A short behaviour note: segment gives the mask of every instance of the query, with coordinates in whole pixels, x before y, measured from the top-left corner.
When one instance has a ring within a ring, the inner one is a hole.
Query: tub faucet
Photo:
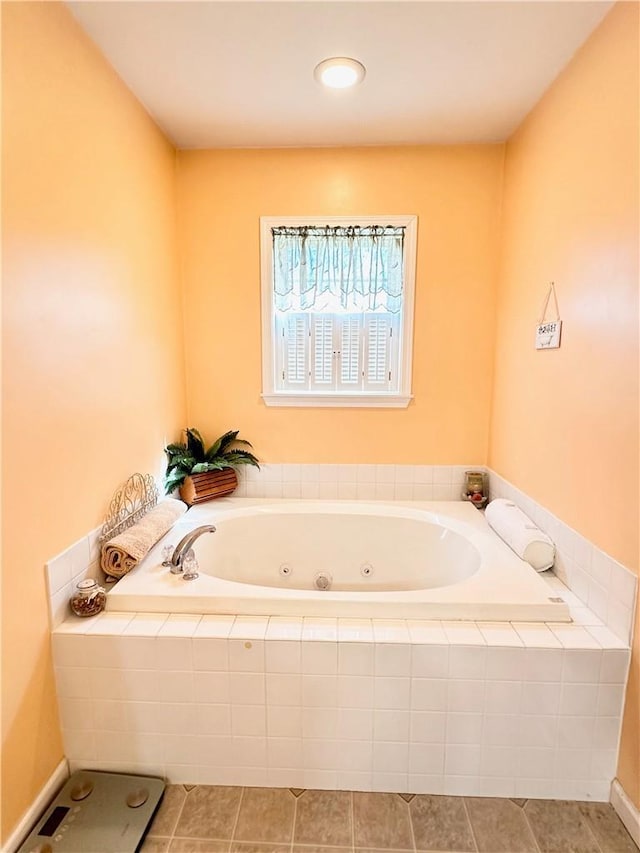
[[[215,525],[203,525],[191,531],[180,540],[174,551],[170,561],[170,573],[179,574],[183,572],[183,568],[182,564],[186,555],[196,540],[205,533],[212,533],[216,531]]]

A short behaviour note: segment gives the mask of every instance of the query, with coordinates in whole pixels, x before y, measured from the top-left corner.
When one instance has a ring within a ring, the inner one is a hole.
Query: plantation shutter
[[[387,313],[371,314],[329,314],[298,313],[279,315],[276,324],[278,347],[276,369],[276,386],[283,391],[323,391],[327,393],[356,392],[381,393],[397,389],[399,369],[399,317]]]
[[[279,356],[276,367],[277,379],[277,385],[284,390],[307,390],[309,386],[309,352],[308,343],[310,314],[288,314],[279,319],[277,329],[279,345]]]
[[[312,357],[311,383],[313,388],[327,390],[333,389],[335,381],[334,374],[334,315],[316,314],[312,316],[312,338],[311,343]]]
[[[340,331],[340,374],[339,379],[342,388],[359,389],[362,383],[362,315],[348,315],[339,319]]]
[[[394,325],[391,318],[388,314],[372,314],[365,315],[364,358],[364,389],[368,391],[379,392],[388,390],[395,381],[391,369],[391,356],[393,344],[392,338]]]

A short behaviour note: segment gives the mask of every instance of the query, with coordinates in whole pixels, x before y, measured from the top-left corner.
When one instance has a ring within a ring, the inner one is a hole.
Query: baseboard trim
[[[614,779],[612,783],[610,800],[613,807],[624,824],[636,845],[640,848],[640,810],[635,806],[626,793],[618,780]]]
[[[60,762],[35,799],[2,847],[2,853],[14,853],[24,841],[30,832],[32,827],[47,807],[69,776],[69,769],[66,757]]]

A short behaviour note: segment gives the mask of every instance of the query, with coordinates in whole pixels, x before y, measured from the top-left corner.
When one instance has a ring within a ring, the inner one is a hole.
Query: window
[[[263,397],[267,405],[292,406],[341,406],[406,407],[411,399],[411,354],[417,217],[395,217],[261,218],[263,361]]]

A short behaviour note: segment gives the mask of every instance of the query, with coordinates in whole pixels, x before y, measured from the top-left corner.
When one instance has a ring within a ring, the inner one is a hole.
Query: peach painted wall
[[[506,154],[502,251],[497,310],[497,333],[490,466],[624,564],[638,571],[639,472],[638,269],[639,237],[639,176],[638,3],[618,3],[508,142]],[[623,785],[636,804],[640,804],[638,737],[638,651],[636,646],[619,771]],[[561,349],[538,352],[533,348],[534,328],[549,281],[555,282],[564,324]]]
[[[164,441],[184,424],[182,340],[175,225],[175,152],[61,3],[3,3],[2,15],[3,83],[3,515],[2,712],[3,838],[8,835],[63,756],[54,692],[43,563],[102,522],[112,491],[134,470],[157,472],[162,467]]]
[[[3,838],[11,830],[62,756],[49,651],[43,563],[100,522],[112,489],[133,470],[159,470],[164,441],[188,422],[212,434],[237,425],[267,461],[468,463],[487,459],[504,146],[196,152],[179,153],[179,212],[183,245],[188,411],[185,407],[175,233],[174,151],[60,3],[3,3],[3,563]],[[491,462],[495,468],[627,565],[637,566],[638,383],[637,378],[637,55],[637,4],[618,4],[507,146],[505,229],[502,247]],[[419,235],[413,402],[408,410],[320,410],[266,409],[260,401],[260,310],[258,216],[381,213],[418,213]],[[566,329],[559,352],[533,353],[532,330],[548,279],[556,279]],[[638,649],[636,645],[619,774],[627,792],[640,804],[638,769]],[[605,498],[597,502],[583,485],[586,466]],[[537,416],[536,401],[549,401],[554,416]],[[608,335],[595,346],[591,341],[603,325]]]
[[[273,462],[481,463],[486,459],[493,358],[494,293],[503,154],[503,145],[455,147],[183,151],[178,154],[179,217],[185,303],[188,419],[210,437],[234,426],[251,440],[262,460]],[[261,348],[259,254],[259,216],[264,215],[354,215],[358,214],[418,214],[418,244],[412,404],[407,410],[267,408],[261,401]]]

